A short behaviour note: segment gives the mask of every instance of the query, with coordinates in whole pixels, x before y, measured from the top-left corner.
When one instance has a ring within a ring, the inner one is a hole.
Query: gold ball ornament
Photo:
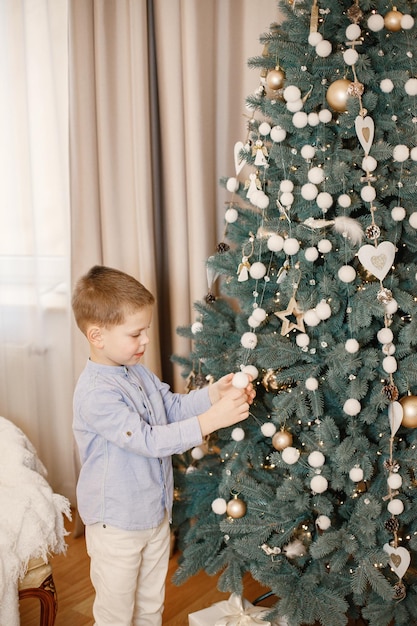
[[[276,450],[281,451],[287,447],[292,446],[293,438],[292,434],[284,429],[281,429],[274,434],[272,438],[272,445]]]
[[[234,519],[238,519],[242,517],[246,514],[246,503],[235,495],[232,500],[228,501],[226,508],[226,512],[228,516]]]
[[[399,401],[402,406],[403,410],[403,416],[402,420],[401,425],[407,428],[417,428],[417,396],[409,394],[400,399]]]
[[[282,88],[284,84],[285,78],[285,72],[278,66],[276,66],[275,69],[269,71],[266,77],[266,83],[268,87],[272,90],[278,90]]]
[[[347,79],[338,79],[329,85],[326,94],[326,99],[329,105],[335,110],[339,112],[345,112],[347,109],[347,104],[349,96],[349,89],[353,83]]]
[[[401,30],[401,20],[404,15],[393,6],[393,9],[387,13],[384,17],[384,25],[386,29],[392,32],[396,32]]]

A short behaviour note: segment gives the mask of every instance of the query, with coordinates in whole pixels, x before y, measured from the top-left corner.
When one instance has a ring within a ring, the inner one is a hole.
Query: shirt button
[[[132,436],[132,432],[131,431],[127,431],[126,434],[129,438],[130,437]]]

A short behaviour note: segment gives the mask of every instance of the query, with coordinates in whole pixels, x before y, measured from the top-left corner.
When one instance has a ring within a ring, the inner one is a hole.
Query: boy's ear
[[[102,337],[101,328],[97,326],[90,326],[87,330],[87,331],[86,335],[89,342],[97,347],[99,347],[101,343],[102,339]]]

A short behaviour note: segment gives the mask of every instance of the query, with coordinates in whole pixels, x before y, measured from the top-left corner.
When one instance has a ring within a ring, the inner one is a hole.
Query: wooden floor
[[[72,534],[67,537],[68,547],[67,554],[54,556],[52,560],[53,575],[58,597],[58,610],[55,626],[93,626],[94,622],[92,615],[93,591],[89,577],[89,562],[85,549],[85,543],[83,535],[75,538]],[[182,586],[174,586],[171,582],[171,578],[177,567],[177,561],[178,555],[174,555],[170,561],[166,591],[166,598],[163,626],[188,626],[188,614],[209,606],[217,601],[227,599],[229,594],[219,592],[216,588],[216,578],[208,576],[203,572],[194,577]],[[37,601],[30,599],[25,599],[20,605],[21,626],[39,626],[39,607]],[[251,579],[244,585],[248,592],[247,598],[252,600],[266,591]],[[66,526],[69,531],[73,530],[74,522],[67,522]]]

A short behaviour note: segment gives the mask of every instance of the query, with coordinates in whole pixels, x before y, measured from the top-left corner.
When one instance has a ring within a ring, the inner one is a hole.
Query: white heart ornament
[[[373,142],[374,134],[374,122],[372,118],[368,116],[364,117],[358,115],[355,120],[355,125],[356,133],[363,149],[364,149],[366,155],[368,155]]]
[[[389,561],[392,568],[399,578],[402,579],[408,568],[411,560],[410,554],[405,548],[401,547],[394,548],[394,547],[387,543],[383,547],[384,551],[388,553],[390,557]]]
[[[403,408],[400,402],[394,401],[389,405],[388,410],[388,414],[392,438],[396,434],[402,422],[403,416]]]
[[[358,257],[363,267],[380,280],[383,280],[391,268],[395,257],[395,253],[396,249],[393,243],[385,241],[381,243],[376,247],[369,244],[362,246],[358,251]]]
[[[244,148],[244,143],[240,141],[235,143],[234,150],[234,159],[236,176],[238,176],[241,171],[245,165],[246,163],[245,159],[241,157],[241,152]]]

